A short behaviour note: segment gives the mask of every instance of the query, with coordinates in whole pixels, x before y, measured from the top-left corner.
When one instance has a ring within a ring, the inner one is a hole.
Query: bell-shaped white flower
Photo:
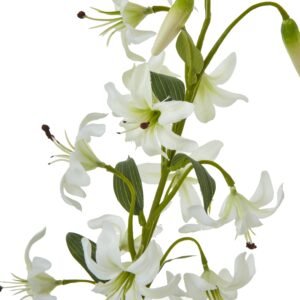
[[[274,192],[271,180],[267,171],[263,171],[257,188],[253,195],[249,200],[237,192],[233,186],[229,195],[226,199],[220,212],[220,216],[225,222],[229,222],[235,219],[236,235],[244,235],[246,239],[248,248],[255,247],[251,239],[252,228],[257,227],[262,225],[260,219],[265,218],[273,214],[281,204],[284,197],[283,186],[280,186],[277,193],[277,202],[275,206],[271,208],[265,208],[265,206],[271,202],[274,196]]]
[[[73,206],[81,211],[81,206],[79,202],[71,198],[65,192],[71,195],[84,198],[86,194],[82,188],[90,184],[90,178],[87,171],[92,170],[99,166],[100,161],[96,156],[89,145],[92,136],[99,137],[103,135],[105,131],[105,125],[92,123],[90,122],[104,118],[107,114],[97,113],[89,113],[82,121],[79,127],[78,133],[76,138],[75,145],[72,145],[67,136],[66,137],[69,146],[66,146],[61,143],[51,134],[49,126],[43,124],[42,128],[45,132],[47,136],[58,148],[64,152],[64,154],[54,155],[55,159],[52,163],[60,161],[65,161],[69,163],[69,166],[65,174],[63,175],[60,186],[61,196],[66,203]]]
[[[122,261],[122,253],[120,249],[120,235],[116,229],[120,226],[119,222],[112,221],[116,225],[112,225],[110,221],[102,223],[102,231],[97,241],[96,256],[96,262],[92,257],[92,251],[90,241],[84,238],[82,240],[85,262],[90,271],[101,281],[95,285],[94,292],[105,295],[107,299],[122,300],[130,300],[135,299],[142,300],[144,297],[152,299],[158,299],[172,295],[172,291],[175,290],[180,280],[180,275],[176,276],[165,286],[157,288],[151,288],[147,287],[154,280],[160,269],[160,261],[163,254],[159,246],[155,241],[151,241],[144,253],[133,262],[127,261]]]
[[[51,267],[51,263],[47,260],[43,258],[39,257],[34,257],[31,261],[30,256],[30,252],[33,245],[45,235],[47,229],[43,229],[43,230],[34,235],[27,245],[25,252],[25,261],[27,269],[27,279],[24,279],[15,275],[12,282],[8,282],[11,286],[6,287],[13,290],[17,294],[25,293],[27,294],[20,299],[24,299],[30,297],[34,300],[55,300],[58,299],[54,296],[50,295],[51,291],[61,282],[56,280],[45,272]]]
[[[205,212],[201,199],[198,193],[194,187],[195,184],[199,184],[197,179],[189,175],[183,182],[179,190],[179,193],[182,217],[185,222],[188,222],[196,213],[201,219],[203,223],[205,219],[210,225],[210,222],[214,222]],[[215,160],[221,149],[224,143],[216,140],[207,143],[196,149],[191,153],[190,152],[190,157],[197,161],[206,160]],[[158,184],[160,176],[161,168],[160,164],[150,163],[146,163],[138,166],[139,172],[143,181],[150,184]],[[186,170],[187,166],[180,169],[175,172],[171,172],[168,178],[170,180],[175,180],[173,184],[175,185],[181,177]],[[193,211],[190,209],[193,208]]]
[[[233,277],[227,269],[223,269],[217,274],[211,270],[205,271],[200,277],[194,274],[188,273],[184,275],[184,279],[187,293],[190,298],[194,300],[204,300],[208,299],[213,300],[233,300],[237,298],[237,290],[241,288],[247,284],[251,280],[255,273],[255,266],[254,259],[253,255],[249,255],[246,259],[246,253],[242,253],[236,258],[234,268],[234,272]]]
[[[134,67],[130,72],[126,72],[123,79],[125,85],[132,94],[123,95],[118,92],[113,83],[107,83],[105,87],[108,94],[108,104],[115,116],[124,118],[120,125],[125,128],[126,137],[126,141],[134,141],[137,147],[141,146],[148,155],[164,154],[161,149],[162,145],[167,149],[186,151],[193,151],[197,145],[194,141],[188,140],[175,134],[171,129],[172,124],[184,119],[188,117],[193,111],[193,104],[174,100],[161,102],[153,95],[151,85],[149,66],[145,63]]]
[[[243,95],[235,93],[230,92],[219,87],[219,85],[223,84],[229,80],[235,68],[236,64],[236,54],[232,53],[209,75],[205,73],[203,75],[194,100],[195,109],[195,113],[200,122],[207,122],[215,118],[215,105],[221,107],[226,107],[232,105],[236,100],[240,99],[248,102],[248,98]]]
[[[88,16],[83,12],[79,12],[78,15],[79,18],[86,18],[92,20],[101,22],[102,23],[91,28],[108,27],[99,34],[104,35],[109,34],[108,39],[108,43],[113,35],[120,31],[122,43],[126,53],[127,57],[133,60],[138,61],[144,61],[143,57],[137,54],[132,52],[129,48],[129,44],[139,44],[150,38],[156,34],[152,31],[137,30],[136,28],[142,21],[147,15],[152,13],[152,9],[150,7],[146,7],[130,2],[127,0],[113,0],[115,7],[116,11],[109,11],[109,12],[94,8],[93,9],[99,13],[109,16],[109,18],[93,18]]]

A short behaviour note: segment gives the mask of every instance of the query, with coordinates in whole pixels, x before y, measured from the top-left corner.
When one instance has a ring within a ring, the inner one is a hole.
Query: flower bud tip
[[[77,17],[81,19],[83,19],[87,16],[86,15],[84,11],[81,11],[77,13]]]

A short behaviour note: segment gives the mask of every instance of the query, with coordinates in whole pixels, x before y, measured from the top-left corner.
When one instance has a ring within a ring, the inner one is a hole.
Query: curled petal
[[[51,268],[51,263],[49,260],[39,257],[34,257],[32,261],[32,265],[30,270],[28,270],[28,278],[34,277],[37,275],[42,273],[46,271]]]
[[[133,52],[129,49],[128,43],[126,35],[126,31],[125,33],[123,29],[121,32],[121,38],[122,44],[124,48],[126,54],[128,58],[134,61],[138,61],[142,62],[146,60],[141,56]]]
[[[218,155],[220,151],[223,146],[223,144],[221,141],[215,140],[213,141],[211,141],[203,145],[192,152],[190,156],[195,160],[199,161],[202,160],[215,160],[215,159]]]

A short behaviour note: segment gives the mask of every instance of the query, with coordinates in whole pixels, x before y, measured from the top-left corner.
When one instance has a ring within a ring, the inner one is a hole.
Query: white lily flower
[[[83,12],[78,12],[78,17],[83,19],[84,18],[102,22],[101,24],[91,28],[99,28],[107,25],[107,28],[99,34],[104,35],[109,33],[108,44],[111,38],[116,32],[120,32],[121,36],[122,43],[126,53],[127,57],[133,60],[138,61],[144,61],[145,59],[141,56],[132,52],[129,48],[129,44],[139,44],[150,38],[156,34],[152,31],[137,30],[136,28],[145,17],[153,12],[151,8],[142,6],[135,3],[130,2],[127,0],[113,0],[116,10],[111,12],[104,11],[99,9],[93,8],[96,12],[110,16],[110,18],[92,18],[88,16]]]
[[[143,64],[134,67],[129,76],[125,75],[123,79],[125,85],[131,93],[130,95],[123,95],[118,92],[113,83],[107,83],[105,87],[108,94],[108,104],[115,116],[124,118],[120,125],[125,128],[126,137],[126,141],[134,141],[137,147],[141,146],[148,155],[164,154],[160,148],[163,146],[168,149],[186,151],[191,151],[195,149],[196,145],[194,141],[188,140],[175,134],[171,129],[172,124],[184,119],[188,117],[193,111],[193,104],[181,101],[174,100],[161,102],[156,99],[152,93],[149,68],[147,64]]]
[[[229,222],[235,219],[236,235],[244,235],[247,242],[247,247],[252,248],[257,247],[252,242],[251,238],[252,228],[257,227],[262,225],[260,219],[265,218],[273,214],[281,204],[284,197],[283,186],[280,186],[277,193],[277,202],[275,206],[271,208],[263,208],[271,202],[274,196],[274,192],[271,180],[267,171],[263,171],[257,188],[253,195],[249,200],[237,192],[235,188],[232,188],[230,194],[226,199],[220,212],[220,216],[225,222]]]
[[[194,274],[188,273],[184,275],[185,286],[186,286],[188,296],[194,300],[206,300],[207,298],[211,300],[233,300],[237,298],[237,290],[243,287],[251,280],[255,273],[255,266],[254,259],[253,255],[249,255],[246,260],[246,253],[242,253],[235,259],[234,273],[233,277],[227,269],[221,270],[218,274],[210,270],[204,272],[200,277]]]
[[[60,282],[56,280],[45,272],[51,267],[51,263],[47,260],[43,258],[39,257],[34,257],[31,261],[30,256],[31,247],[46,234],[46,229],[43,230],[34,235],[27,245],[25,252],[25,261],[27,269],[27,279],[24,279],[15,275],[12,282],[4,282],[12,285],[4,288],[9,288],[16,292],[14,294],[26,293],[26,295],[21,298],[21,300],[30,297],[34,300],[54,300],[58,299],[54,296],[51,296],[50,293]]]
[[[219,87],[219,85],[223,84],[229,80],[235,68],[236,64],[236,54],[232,53],[209,75],[204,73],[203,75],[194,100],[195,109],[195,113],[198,119],[202,122],[207,122],[215,118],[215,109],[214,105],[221,107],[226,107],[231,105],[239,99],[243,100],[247,102],[248,100],[246,96],[239,94],[230,92]]]
[[[203,223],[205,219],[207,224],[215,224],[213,220],[207,215],[203,207],[200,197],[195,189],[193,185],[198,184],[198,180],[194,177],[188,176],[184,181],[179,189],[179,193],[182,217],[185,222],[187,222],[195,215],[200,218]],[[204,160],[215,160],[221,149],[224,143],[216,140],[207,143],[198,148],[192,152],[189,156],[197,161]],[[157,184],[159,180],[161,168],[160,164],[146,163],[138,166],[139,171],[142,180],[146,183],[153,184]],[[168,180],[172,180],[175,176],[174,186],[185,171],[188,166],[185,167],[180,169],[175,172],[170,173]],[[179,230],[182,232],[191,232],[189,231],[183,231],[187,228],[193,227],[193,225],[186,225]]]
[[[130,300],[134,299],[141,300],[145,297],[152,299],[159,299],[167,296],[172,295],[172,291],[176,288],[180,280],[180,275],[176,276],[173,280],[166,285],[158,288],[151,288],[147,287],[154,280],[160,269],[160,261],[163,254],[159,246],[155,241],[151,241],[144,253],[136,260],[132,262],[122,262],[122,254],[120,248],[120,237],[117,233],[115,228],[108,223],[103,224],[103,228],[97,242],[96,257],[96,262],[92,258],[91,245],[88,239],[83,238],[82,243],[86,265],[89,269],[100,281],[96,285],[93,291],[105,295],[107,299],[122,300]],[[104,284],[102,281],[106,281]]]
[[[87,196],[82,187],[90,185],[90,178],[87,171],[95,169],[99,165],[100,161],[96,156],[89,145],[92,136],[99,137],[103,135],[105,131],[105,125],[91,123],[92,121],[104,118],[107,114],[97,113],[89,113],[82,121],[79,127],[78,133],[76,138],[75,145],[71,144],[67,136],[66,137],[69,146],[66,146],[61,143],[51,134],[49,126],[43,124],[42,128],[45,132],[47,136],[58,148],[65,153],[61,155],[54,155],[57,159],[52,162],[65,161],[69,163],[69,167],[64,175],[63,175],[60,186],[61,195],[63,199],[67,204],[71,205],[80,210],[82,209],[79,202],[69,197],[65,192],[71,195],[83,198]]]

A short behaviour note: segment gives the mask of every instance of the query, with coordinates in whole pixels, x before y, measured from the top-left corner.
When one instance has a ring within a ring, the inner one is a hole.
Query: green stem
[[[203,250],[199,242],[195,239],[191,237],[184,237],[175,241],[168,249],[163,256],[160,262],[161,267],[165,261],[170,253],[176,245],[184,241],[190,241],[194,243],[195,243],[199,251],[201,257],[202,265],[204,269],[204,271],[208,271],[209,269],[207,260]]]
[[[96,282],[89,280],[74,279],[71,279],[67,280],[61,280],[57,281],[58,283],[58,285],[65,285],[75,283],[85,283],[96,284]]]
[[[112,173],[121,179],[127,186],[129,190],[131,195],[131,199],[129,215],[128,220],[128,246],[130,254],[132,259],[134,259],[136,255],[134,244],[133,223],[133,219],[136,201],[136,193],[134,188],[132,184],[128,178],[120,172],[111,166],[109,165],[105,165],[104,167],[108,172]],[[100,166],[103,168],[103,165]]]
[[[230,24],[222,34],[210,51],[204,61],[203,73],[215,54],[225,39],[234,27],[247,15],[254,10],[260,7],[267,6],[272,6],[278,9],[279,12],[284,20],[289,18],[289,16],[282,6],[275,2],[271,2],[267,1],[269,2],[263,2],[255,4],[251,6],[247,9]]]
[[[200,34],[197,42],[196,46],[199,50],[201,52],[203,44],[207,30],[210,24],[211,18],[211,1],[209,0],[205,0],[205,17]]]
[[[223,169],[220,165],[213,161],[207,160],[201,160],[200,163],[203,164],[207,164],[212,166],[219,170],[223,176],[226,182],[229,187],[234,187],[235,183],[234,179],[232,178],[230,174]]]
[[[165,11],[169,11],[170,9],[170,7],[164,6],[152,6],[151,9],[153,13],[161,12]]]

